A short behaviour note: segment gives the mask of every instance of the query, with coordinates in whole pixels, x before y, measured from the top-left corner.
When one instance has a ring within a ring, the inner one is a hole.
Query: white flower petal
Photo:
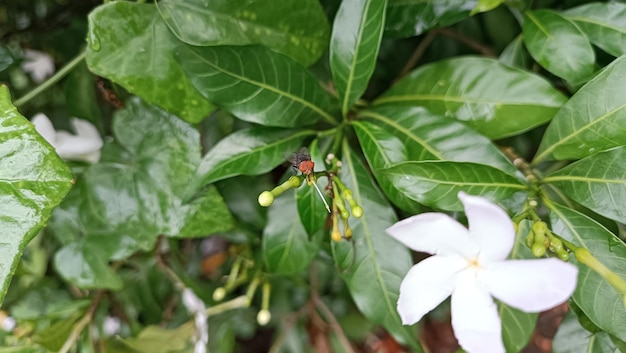
[[[469,270],[463,272],[458,278],[456,290],[452,293],[451,305],[452,327],[461,347],[468,353],[504,353],[505,349],[502,341],[501,332],[501,323],[496,306],[489,294],[485,289],[477,286],[474,271]]]
[[[205,311],[205,306],[203,301],[189,288],[185,288],[182,293],[182,298],[184,306],[192,313],[201,312]]]
[[[494,297],[511,306],[527,312],[537,312],[546,310],[564,302],[571,296],[576,287],[578,269],[573,265],[554,258],[548,259],[526,260],[512,260],[491,264],[483,277],[485,285]]]
[[[513,246],[515,239],[515,233],[512,221],[505,211],[495,204],[483,197],[473,196],[460,192],[458,196],[464,206],[466,215],[468,219],[470,236],[477,242],[480,249],[480,254],[479,259],[483,262],[497,261],[506,259]]]
[[[31,119],[31,123],[33,124],[37,132],[49,143],[54,147],[56,143],[56,133],[54,128],[51,122],[46,115],[42,113],[38,113]]]
[[[32,79],[37,83],[41,82],[49,76],[55,71],[54,64],[51,56],[43,52],[38,51],[34,50],[26,49],[24,50],[26,59],[21,65],[21,69],[30,74]]]
[[[59,131],[57,134],[57,153],[64,158],[71,159],[101,150],[101,145],[99,142],[92,139],[88,139],[72,135],[64,131]]]
[[[400,293],[397,305],[397,310],[401,317],[403,324],[410,325],[419,321],[424,315],[432,310],[452,293],[458,272],[467,266],[467,261],[459,256],[441,256],[435,255],[420,262],[411,268],[403,280],[400,287]]]
[[[424,213],[419,215],[410,217],[394,224],[385,231],[394,238],[410,248],[417,251],[440,255],[449,255],[456,254],[468,257],[474,257],[478,252],[478,247],[469,236],[468,231],[465,227],[451,217],[441,213]]]
[[[102,139],[97,129],[93,124],[86,120],[74,118],[72,118],[71,123],[78,137],[89,138],[98,141],[102,147]]]

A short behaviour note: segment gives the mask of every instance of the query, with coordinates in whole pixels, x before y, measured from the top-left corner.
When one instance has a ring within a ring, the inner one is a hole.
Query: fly
[[[295,154],[289,159],[293,169],[301,172],[306,178],[308,184],[313,185],[321,198],[328,212],[331,213],[330,208],[325,199],[321,191],[316,183],[316,178],[314,174],[314,163],[312,160],[307,148],[303,147]]]

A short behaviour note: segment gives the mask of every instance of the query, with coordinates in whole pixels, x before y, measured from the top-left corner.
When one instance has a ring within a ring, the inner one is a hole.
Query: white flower
[[[452,326],[461,347],[469,353],[495,353],[505,352],[501,336],[501,323],[493,297],[513,307],[528,312],[543,311],[566,301],[576,288],[577,267],[553,258],[529,260],[505,260],[515,243],[515,233],[512,222],[505,212],[496,205],[483,198],[459,193],[459,198],[464,205],[469,225],[469,230],[449,216],[439,213],[425,213],[400,221],[386,230],[389,234],[413,250],[434,254],[411,268],[401,284],[397,309],[404,325],[413,324],[451,295]]]
[[[206,313],[206,308],[204,302],[198,297],[195,294],[190,288],[184,288],[182,294],[182,299],[184,305],[190,313],[194,314],[194,321],[196,329],[196,333],[194,339],[194,353],[206,353],[206,347],[208,343],[209,336],[208,335],[208,317]]]
[[[26,59],[21,65],[21,69],[30,74],[34,82],[39,83],[55,72],[54,64],[51,56],[43,52],[38,51],[34,50],[26,49],[24,50]]]
[[[100,157],[100,150],[103,145],[102,139],[97,129],[90,123],[84,120],[74,118],[70,121],[77,135],[74,135],[62,130],[56,131],[51,122],[45,114],[40,113],[35,115],[31,121],[40,135],[53,146],[60,157],[70,160],[80,160],[92,163],[97,163]]]

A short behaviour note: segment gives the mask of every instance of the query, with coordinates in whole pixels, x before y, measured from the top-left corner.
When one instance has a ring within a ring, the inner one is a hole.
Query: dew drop
[[[95,35],[94,31],[90,31],[88,36],[88,40],[90,49],[94,51],[94,52],[98,52],[101,48],[101,44],[99,38]]]

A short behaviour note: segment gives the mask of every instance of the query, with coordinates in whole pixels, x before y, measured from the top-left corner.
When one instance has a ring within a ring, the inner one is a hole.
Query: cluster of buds
[[[238,257],[233,265],[230,273],[227,278],[225,285],[216,289],[212,296],[214,301],[222,301],[226,296],[237,288],[247,283],[244,307],[250,307],[256,291],[261,284],[262,286],[262,303],[261,308],[257,315],[257,320],[258,324],[263,326],[269,323],[271,316],[269,309],[271,286],[267,278],[258,270],[250,277],[250,270],[254,267],[254,263],[249,259],[242,257]]]
[[[351,240],[353,233],[348,221],[351,214],[354,218],[360,218],[363,214],[363,210],[354,198],[351,190],[345,186],[337,176],[340,171],[341,166],[341,162],[334,154],[329,154],[326,159],[326,164],[330,166],[329,170],[314,172],[314,163],[311,159],[306,149],[301,149],[291,160],[293,169],[301,172],[301,174],[293,176],[286,181],[269,191],[265,191],[260,194],[258,198],[258,203],[264,207],[268,207],[273,203],[274,199],[289,189],[294,189],[300,187],[305,180],[308,187],[314,187],[322,200],[332,220],[332,226],[331,237],[333,241],[339,242],[343,238]],[[318,188],[317,183],[318,177],[327,177],[328,183],[323,192]],[[328,195],[332,200],[332,207],[327,204],[324,194]],[[343,225],[343,232],[340,231],[339,224],[339,218]],[[346,203],[351,210],[349,212]]]
[[[564,246],[562,240],[557,237],[548,227],[544,221],[539,220],[534,222],[525,240],[526,244],[531,250],[535,257],[542,257],[549,251],[554,254],[563,261],[569,261],[570,256],[568,251]]]
[[[532,224],[531,228],[525,239],[525,243],[531,250],[532,254],[536,257],[542,257],[548,255],[553,255],[566,262],[570,260],[570,253],[573,254],[577,261],[593,270],[603,278],[620,293],[623,295],[624,304],[626,307],[626,282],[617,274],[603,264],[587,249],[576,245],[556,234],[552,231],[544,221],[540,219],[535,209],[539,203],[532,199],[527,202],[527,209],[519,215],[513,218],[514,224],[517,226],[521,220],[528,219]]]

